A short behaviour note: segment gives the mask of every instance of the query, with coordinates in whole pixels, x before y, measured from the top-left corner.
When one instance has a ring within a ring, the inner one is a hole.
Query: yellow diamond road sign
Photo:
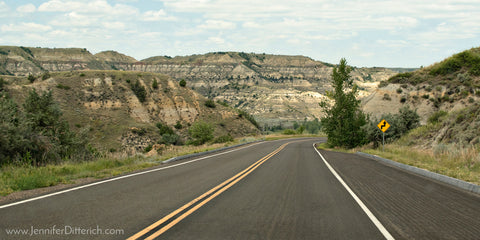
[[[384,118],[377,126],[381,131],[385,132],[390,126],[390,125]]]

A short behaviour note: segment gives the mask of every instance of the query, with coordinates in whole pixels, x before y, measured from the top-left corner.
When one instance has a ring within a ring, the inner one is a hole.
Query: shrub
[[[186,83],[185,79],[181,79],[179,83],[180,86],[182,87],[186,87]]]
[[[297,132],[299,134],[303,134],[304,130],[305,132],[306,127],[304,125],[300,125],[302,126],[298,127]]]
[[[42,80],[45,80],[51,77],[50,73],[47,71],[42,75]]]
[[[378,88],[380,88],[388,86],[389,83],[386,81],[381,81],[378,86]]]
[[[245,111],[238,109],[237,112],[238,112],[238,116],[241,118],[243,117],[249,121],[258,129],[260,128],[259,124],[257,122],[254,117]]]
[[[214,129],[210,124],[202,121],[198,121],[193,124],[189,129],[189,133],[193,140],[190,143],[194,145],[201,145],[213,139],[213,135]]]
[[[386,114],[382,115],[380,119],[374,119],[368,123],[365,129],[367,133],[367,138],[369,142],[373,142],[374,147],[378,147],[382,142],[382,137],[383,133],[379,130],[377,126],[381,119],[385,119],[391,126],[385,133],[385,138],[386,142],[390,142],[396,139],[398,139],[412,129],[417,128],[420,124],[420,118],[416,111],[411,109],[407,106],[402,108],[401,108],[397,114]]]
[[[174,134],[174,131],[167,125],[160,122],[159,121],[156,125],[156,126],[159,130],[159,134],[163,136],[165,134],[172,134],[170,135]]]
[[[147,153],[151,151],[153,147],[150,143],[146,148],[145,146],[144,152]]]
[[[210,108],[215,108],[216,106],[215,102],[211,99],[209,99],[205,102],[205,106],[209,107]]]
[[[213,142],[216,143],[220,143],[233,142],[234,140],[234,139],[230,134],[226,134],[228,135],[225,135],[215,138]]]
[[[141,103],[145,102],[146,98],[146,90],[144,86],[140,84],[139,80],[137,80],[135,84],[131,84],[131,88],[134,93],[137,97],[138,99]]]
[[[71,89],[71,88],[72,87],[61,84],[57,84],[56,87],[60,89],[68,90]]]
[[[88,153],[85,131],[78,135],[70,131],[68,123],[60,118],[62,114],[58,106],[53,99],[51,92],[45,92],[39,95],[34,88],[29,93],[23,105],[23,111],[21,111],[13,100],[9,99],[4,96],[0,96],[0,109],[2,113],[0,117],[0,165],[14,161],[26,164],[41,165],[51,162],[55,163],[61,160],[76,157],[80,159],[88,159],[92,156]]]
[[[27,78],[30,82],[31,83],[32,83],[36,80],[35,76],[34,76],[31,74],[29,74]]]
[[[132,133],[136,134],[140,136],[142,136],[146,134],[147,133],[146,129],[142,128],[137,128],[135,127],[131,129]]]
[[[400,94],[404,91],[400,88],[399,88],[395,91],[399,94]]]
[[[383,100],[386,100],[391,101],[391,98],[389,94],[385,93],[383,97]]]
[[[294,130],[292,129],[291,129],[285,129],[282,133],[282,134],[287,135],[294,135],[298,133]]]
[[[229,107],[228,103],[226,101],[222,101],[218,100],[217,103],[225,107]]]
[[[177,121],[175,125],[173,126],[177,129],[182,129],[183,127],[183,126],[180,121]]]
[[[167,145],[180,145],[179,142],[180,138],[179,135],[178,135],[174,133],[166,133],[162,135],[162,138],[161,143],[163,143]]]
[[[157,79],[154,79],[152,84],[152,88],[154,89],[158,89],[158,83]]]
[[[401,103],[405,103],[407,101],[407,97],[403,96],[402,96],[400,100]]]
[[[447,113],[448,112],[440,110],[442,111],[439,111],[435,112],[428,118],[427,122],[431,124],[435,124],[439,122],[441,118],[447,115]]]
[[[0,91],[3,91],[5,83],[4,79],[0,77]]]
[[[409,77],[410,79],[413,75],[413,72],[406,72],[404,73],[400,73],[390,78],[388,81],[392,83],[402,83],[404,84],[409,82]]]

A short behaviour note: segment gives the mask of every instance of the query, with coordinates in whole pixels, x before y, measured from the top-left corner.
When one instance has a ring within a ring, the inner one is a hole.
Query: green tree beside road
[[[326,114],[321,120],[323,131],[328,135],[328,143],[333,146],[352,148],[366,143],[366,131],[362,128],[367,122],[366,116],[360,108],[360,100],[355,99],[358,90],[357,86],[353,84],[353,80],[350,77],[351,68],[347,65],[347,61],[343,58],[342,58],[339,65],[333,69],[332,78],[332,83],[333,91],[327,93],[327,97],[334,101],[333,105],[331,105],[326,101],[322,101],[320,104]]]

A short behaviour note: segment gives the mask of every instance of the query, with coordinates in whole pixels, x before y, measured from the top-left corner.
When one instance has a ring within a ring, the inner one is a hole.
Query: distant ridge
[[[79,48],[65,49],[36,48],[4,46],[0,48],[0,74],[20,76],[39,75],[45,72],[61,72],[79,70],[114,70],[159,73],[167,75],[177,80],[185,79],[190,87],[204,96],[215,100],[224,102],[253,114],[264,127],[270,127],[276,125],[288,126],[295,122],[320,118],[322,113],[318,103],[324,96],[325,92],[329,87],[333,64],[317,61],[305,56],[295,56],[234,52],[215,52],[198,55],[172,57],[168,56],[156,56],[144,59],[140,61],[115,51],[105,51],[92,55],[88,50]],[[379,67],[371,68],[360,68],[354,67],[351,75],[360,87],[362,97],[367,95],[376,88],[376,83],[387,79],[402,71]]]

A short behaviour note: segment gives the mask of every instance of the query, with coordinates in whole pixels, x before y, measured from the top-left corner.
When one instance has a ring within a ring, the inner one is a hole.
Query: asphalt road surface
[[[41,197],[31,201],[0,206],[0,239],[213,239],[424,239],[480,239],[480,196],[439,183],[357,155],[323,151],[317,152],[311,144],[325,139],[296,139],[259,143],[209,156],[166,164],[146,172],[98,182],[51,196]]]

